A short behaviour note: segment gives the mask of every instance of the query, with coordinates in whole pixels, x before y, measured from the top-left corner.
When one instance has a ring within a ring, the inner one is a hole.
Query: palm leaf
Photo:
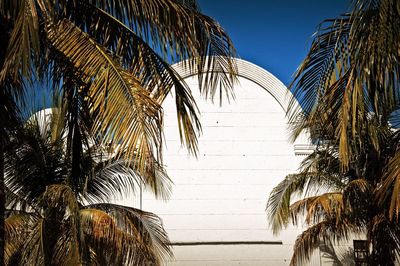
[[[267,208],[268,215],[274,234],[277,234],[282,228],[288,224],[290,216],[290,210],[289,208],[293,194],[297,193],[301,193],[309,180],[310,176],[306,174],[296,174],[292,175],[289,175],[280,183],[274,188],[270,194],[267,205],[266,210]]]
[[[22,253],[22,249],[24,245],[25,238],[29,233],[29,228],[32,222],[36,220],[35,216],[29,215],[31,214],[16,214],[12,215],[5,220],[5,228],[4,232],[5,240],[5,255],[4,259],[5,265],[12,265],[14,262],[14,260],[18,260]]]
[[[304,214],[306,210],[306,217],[305,219],[308,224],[315,224],[319,222],[324,220],[329,217],[335,217],[338,223],[342,218],[342,213],[344,212],[343,199],[342,193],[336,192],[330,192],[320,195],[312,197],[308,197],[297,201],[290,205],[290,211],[292,219],[296,225],[297,223],[297,217]]]
[[[93,131],[100,131],[105,142],[118,144],[117,152],[126,151],[127,159],[136,163],[139,170],[143,172],[146,167],[151,167],[153,156],[159,156],[161,137],[161,111],[160,107],[141,86],[138,80],[120,67],[104,48],[94,42],[90,37],[68,22],[64,20],[49,33],[49,37],[55,47],[67,57],[83,75],[84,81],[91,83],[88,94],[92,102],[91,112],[95,114]],[[141,156],[132,160],[136,152]]]
[[[192,70],[196,67],[200,77],[198,79],[204,82],[203,89],[212,91],[218,84],[215,82],[221,80],[228,88],[232,88],[234,78],[235,68],[234,61],[230,59],[235,53],[231,40],[219,25],[212,19],[200,13],[191,6],[183,5],[176,1],[171,0],[161,1],[152,0],[148,1],[135,1],[119,0],[113,5],[106,5],[101,1],[96,1],[95,5],[99,8],[112,15],[120,21],[124,21],[130,29],[134,29],[139,37],[144,39],[148,43],[152,43],[155,50],[160,51],[164,59],[171,57],[178,62],[187,59],[191,60],[188,65]],[[204,60],[209,56],[216,56],[213,60]],[[218,69],[227,71],[223,72],[214,71]],[[123,12],[128,9],[132,12]]]
[[[105,212],[113,218],[118,226],[122,230],[133,237],[143,245],[149,247],[151,251],[151,253],[155,255],[158,261],[164,261],[172,256],[172,253],[170,249],[168,236],[163,228],[161,219],[154,214],[125,206],[110,204],[92,204],[94,205],[85,206],[85,208],[91,208],[101,210]]]
[[[327,239],[331,239],[334,242],[345,240],[349,237],[349,232],[360,232],[360,228],[354,227],[345,220],[341,220],[339,224],[335,222],[337,221],[325,220],[310,227],[297,237],[294,247],[294,252],[291,260],[290,265],[300,265],[310,259],[313,251],[319,247],[321,240],[324,241]]]
[[[311,115],[306,115],[303,122],[297,122],[300,129],[312,126],[312,121],[322,120],[322,127],[333,128],[332,132],[339,143],[339,158],[344,171],[349,170],[349,163],[357,158],[358,154],[366,149],[364,139],[368,138],[378,152],[382,150],[379,140],[379,128],[395,109],[399,99],[398,89],[399,63],[399,36],[394,29],[400,25],[399,13],[395,1],[389,0],[382,1],[354,1],[353,12],[344,19],[332,20],[331,25],[321,31],[316,39],[304,64],[299,70],[295,80],[297,94],[304,97],[299,98],[302,104]],[[293,114],[295,118],[299,110]],[[371,115],[377,119],[370,119]]]
[[[60,265],[80,264],[81,260],[79,250],[84,243],[81,243],[79,236],[80,231],[79,224],[80,224],[79,207],[76,196],[71,188],[66,185],[52,185],[47,187],[45,192],[42,197],[42,205],[44,208],[45,219],[40,223],[41,235],[40,237],[45,261],[50,261],[55,264]]]
[[[126,25],[111,14],[96,6],[80,2],[80,10],[85,10],[83,15],[87,18],[85,22],[90,25],[89,28],[93,29],[92,34],[97,41],[118,55],[125,66],[141,81],[143,86],[148,90],[158,99],[162,101],[170,91],[173,85],[175,88],[176,102],[181,140],[187,147],[190,152],[196,153],[197,149],[197,142],[196,133],[200,131],[200,125],[197,115],[197,108],[193,98],[187,85],[174,69],[172,69],[166,61],[165,57],[160,56],[141,38],[142,36]],[[201,51],[202,47],[194,47],[199,51],[187,57],[192,58],[199,58],[199,63],[193,63],[186,62],[183,67],[189,67],[195,72],[199,73],[200,86],[203,87],[206,94],[211,91],[212,96],[216,94],[215,90],[220,83],[224,84],[225,89],[233,87],[235,70],[234,61],[230,59],[230,54],[221,50],[221,44],[215,40],[219,34],[221,38],[225,34],[222,30],[216,31],[215,30],[206,34],[201,34],[202,38],[198,40],[194,39],[196,36],[190,34],[190,43],[186,44],[193,47],[193,43],[201,41],[210,42],[206,47],[207,51]],[[207,23],[207,29],[199,28],[196,32],[206,31],[216,23],[209,18],[205,17],[194,21],[200,25]],[[187,14],[179,14],[179,16],[187,16],[187,22],[192,24],[193,20],[190,17],[194,11],[187,11]],[[207,62],[207,70],[197,64],[205,64]],[[206,53],[203,59],[197,56]],[[165,3],[157,3],[157,5],[161,5]],[[186,27],[192,27],[189,23]],[[166,43],[161,46],[168,45],[170,43]],[[224,77],[229,73],[230,77]],[[151,42],[156,42],[152,38]],[[196,64],[196,67],[190,67]],[[205,82],[204,86],[200,85]]]
[[[381,205],[384,205],[388,200],[389,204],[389,215],[390,219],[398,219],[400,210],[400,171],[399,167],[400,163],[400,152],[396,152],[396,154],[390,159],[383,177],[382,184],[377,190],[377,196]]]
[[[45,256],[45,252],[46,252],[44,244],[45,244],[43,227],[44,219],[39,219],[32,227],[30,233],[24,242],[23,248],[24,252],[22,254],[21,259],[21,263],[25,265],[42,265],[46,262]]]
[[[15,80],[19,80],[19,72],[21,69],[21,74],[28,79],[32,77],[32,62],[38,59],[40,51],[39,26],[39,17],[36,8],[36,4],[34,0],[22,0],[18,5],[12,4],[7,8],[1,8],[3,12],[10,8],[15,10],[9,10],[11,14],[18,13],[8,44],[7,52],[5,58],[4,64],[0,73],[0,84],[5,81],[7,76],[11,76]]]
[[[85,209],[80,212],[81,218],[81,225],[88,243],[95,252],[97,256],[97,260],[104,264],[115,262],[119,264],[142,265],[150,263],[159,264],[158,259],[150,248],[134,235],[125,232],[118,228],[113,218],[103,211],[95,209]]]
[[[328,173],[318,172],[311,172],[310,168],[306,168],[304,171],[297,174],[293,174],[286,176],[286,178],[274,188],[270,194],[267,205],[268,216],[274,233],[276,234],[285,226],[290,222],[290,218],[294,218],[291,214],[291,201],[297,196],[301,196],[314,195],[320,193],[324,193],[333,189],[337,189],[343,186],[342,180],[337,180],[337,176]]]
[[[101,160],[94,164],[93,168],[87,170],[91,176],[87,183],[87,189],[84,193],[83,197],[93,203],[101,200],[104,201],[108,201],[113,197],[126,195],[134,191],[134,188],[142,184],[151,190],[157,198],[168,199],[171,192],[171,183],[172,183],[163,167],[154,160],[155,165],[149,168],[144,172],[141,173],[132,165],[127,164],[125,160],[112,158],[108,158],[107,154],[101,154],[98,159]]]

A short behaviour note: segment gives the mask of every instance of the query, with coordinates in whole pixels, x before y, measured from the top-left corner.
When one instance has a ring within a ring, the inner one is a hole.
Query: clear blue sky
[[[343,13],[348,10],[351,0],[300,0],[296,1],[292,0],[250,0],[244,1],[222,0],[197,0],[201,8],[202,12],[216,19],[225,29],[232,39],[236,48],[240,58],[250,61],[264,68],[276,76],[286,85],[290,83],[294,72],[305,56],[311,44],[312,35],[316,30],[319,23],[326,19],[335,17]]]

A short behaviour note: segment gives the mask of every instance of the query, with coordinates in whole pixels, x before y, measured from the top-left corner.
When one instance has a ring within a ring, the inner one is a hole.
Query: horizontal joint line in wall
[[[282,241],[204,241],[198,242],[171,242],[172,247],[173,246],[190,246],[209,245],[283,245]]]

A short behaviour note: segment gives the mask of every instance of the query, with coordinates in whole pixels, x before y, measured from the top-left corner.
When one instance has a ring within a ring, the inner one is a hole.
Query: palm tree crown
[[[114,1],[80,0],[75,1],[63,0],[0,0],[0,105],[1,121],[13,122],[1,127],[1,140],[11,140],[10,133],[17,131],[22,127],[17,114],[17,102],[24,99],[25,92],[39,82],[45,82],[67,102],[67,150],[71,151],[67,162],[71,167],[72,181],[77,183],[71,187],[76,197],[86,185],[78,182],[85,173],[81,172],[84,167],[81,163],[83,148],[74,142],[84,135],[84,130],[89,131],[99,143],[112,149],[109,153],[125,160],[143,178],[159,173],[162,166],[162,126],[163,114],[161,105],[168,94],[175,93],[178,124],[181,140],[191,153],[197,152],[197,135],[201,130],[196,104],[186,83],[171,66],[170,62],[184,61],[183,66],[199,73],[200,88],[205,95],[215,96],[222,86],[230,91],[235,81],[236,67],[231,58],[235,53],[230,39],[217,22],[199,12],[198,6],[195,1],[172,0],[120,0]],[[3,151],[6,144],[0,143],[0,231],[3,230],[4,192],[3,186],[4,168]],[[0,251],[3,242],[0,237]],[[153,183],[155,189],[159,184]]]
[[[162,167],[154,167],[158,170],[145,176],[139,174],[133,164],[128,164],[123,160],[107,154],[107,149],[86,132],[84,139],[77,135],[73,140],[73,145],[81,147],[80,166],[72,165],[78,162],[70,160],[72,150],[67,147],[68,125],[65,120],[66,115],[61,108],[53,108],[52,114],[38,113],[30,118],[17,138],[7,150],[5,162],[7,205],[5,261],[7,265],[88,265],[158,265],[172,254],[168,244],[168,239],[160,220],[156,215],[133,208],[107,203],[116,196],[123,196],[135,187],[135,183],[143,183],[157,195],[167,197],[170,185],[168,177]],[[80,171],[74,171],[78,166]]]
[[[391,126],[399,119],[396,111],[400,105],[399,66],[400,54],[400,6],[398,1],[390,0],[358,0],[353,2],[351,11],[335,19],[327,20],[321,27],[317,33],[308,55],[299,68],[293,83],[293,92],[304,110],[299,110],[294,103],[288,110],[290,121],[295,139],[303,131],[309,132],[312,140],[317,146],[316,151],[304,160],[300,173],[288,176],[271,193],[267,208],[270,214],[270,220],[275,233],[290,222],[297,224],[299,219],[305,218],[309,228],[299,236],[296,242],[292,264],[303,262],[319,244],[321,240],[346,240],[353,234],[361,233],[367,236],[367,240],[371,248],[370,261],[371,265],[392,265],[400,253],[400,230],[398,223],[400,208],[400,178],[398,167],[400,162],[399,131]]]

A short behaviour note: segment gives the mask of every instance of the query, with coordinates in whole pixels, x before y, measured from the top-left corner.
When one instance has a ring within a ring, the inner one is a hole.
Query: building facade
[[[161,217],[172,243],[175,257],[169,264],[179,266],[202,265],[289,265],[294,242],[301,229],[289,227],[276,237],[269,227],[265,208],[270,191],[288,174],[296,172],[302,159],[311,151],[305,139],[291,144],[285,111],[292,96],[284,84],[267,71],[249,62],[238,59],[239,84],[234,87],[235,99],[228,102],[223,100],[222,106],[200,98],[197,77],[175,66],[192,90],[200,111],[203,133],[199,138],[199,148],[198,159],[190,155],[180,143],[173,96],[168,98],[164,106],[165,118],[165,138],[164,163],[169,174],[174,183],[171,199],[165,202],[156,200],[151,194],[144,193],[141,200],[142,208],[155,213]],[[310,263],[318,265],[317,261]]]

